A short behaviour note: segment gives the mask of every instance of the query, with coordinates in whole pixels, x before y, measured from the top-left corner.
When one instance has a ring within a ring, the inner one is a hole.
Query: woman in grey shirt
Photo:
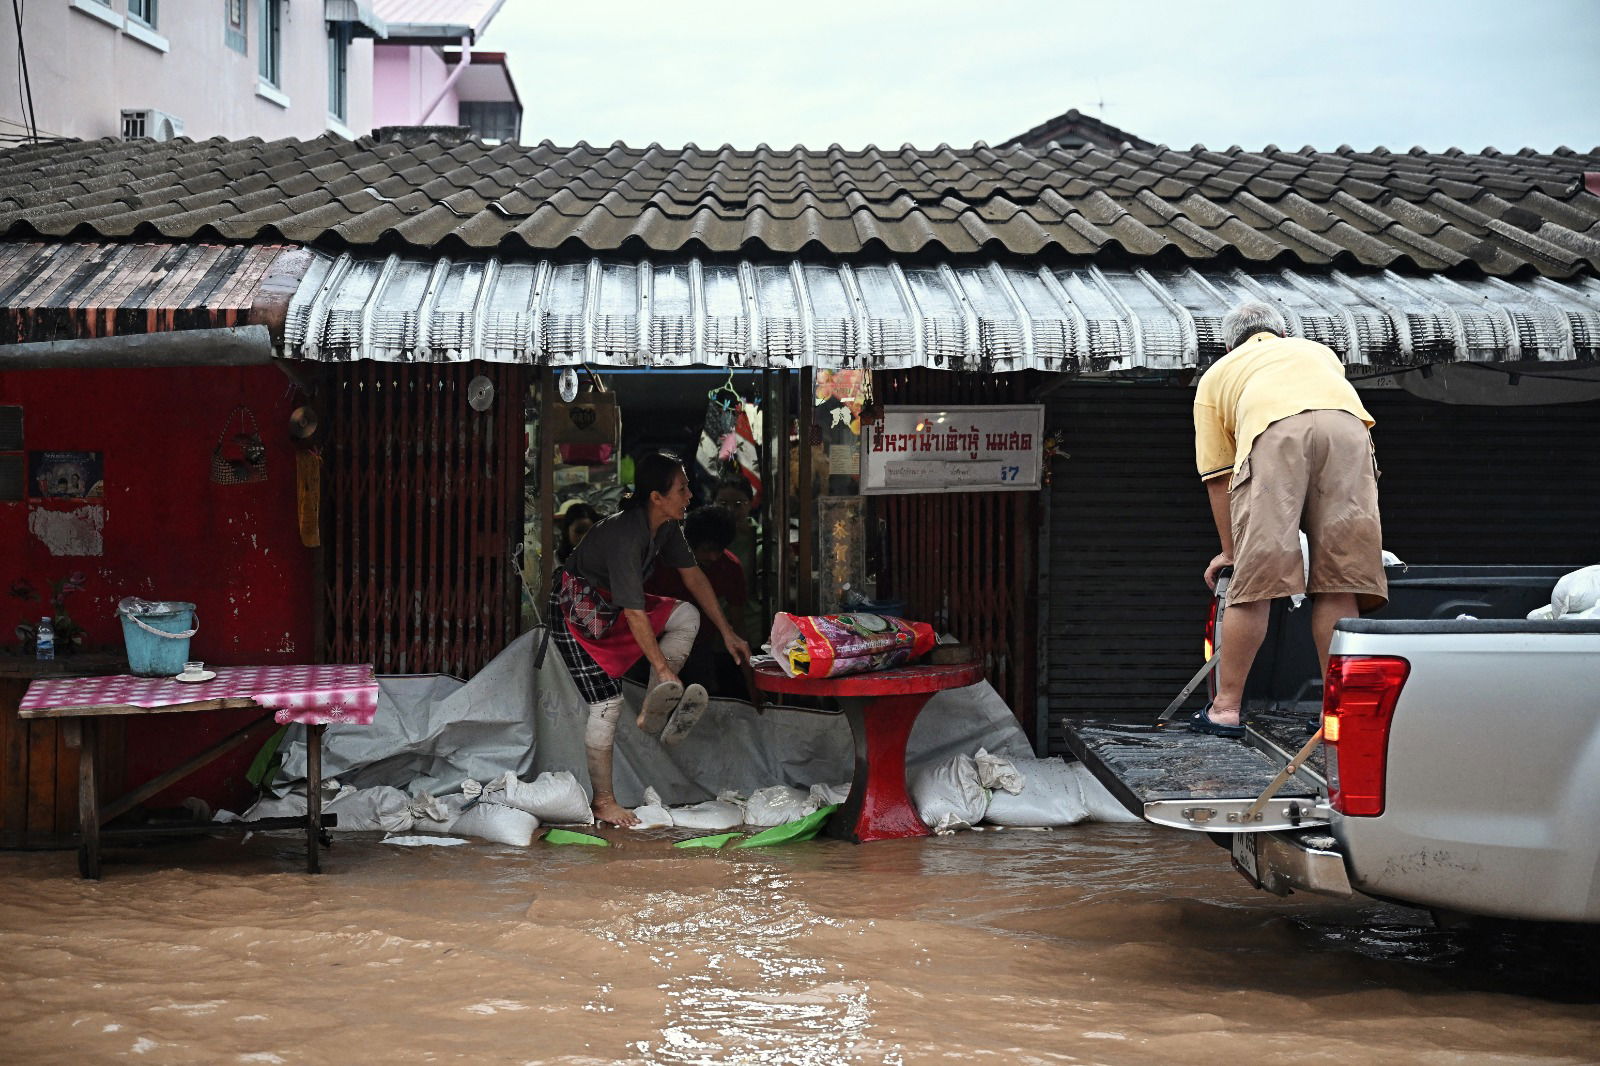
[[[676,674],[690,652],[701,618],[690,603],[646,594],[642,585],[658,562],[675,568],[703,613],[718,630],[736,663],[749,661],[750,647],[728,624],[706,577],[698,568],[680,527],[692,497],[681,459],[661,451],[644,457],[636,464],[635,485],[617,513],[594,525],[556,575],[550,603],[551,636],[579,691],[589,705],[585,742],[596,820],[623,826],[637,825],[638,818],[617,803],[612,788],[613,746],[623,700],[617,679],[643,656],[651,665],[649,689],[636,724],[672,745],[685,735],[706,707],[707,695],[702,685],[684,687]]]

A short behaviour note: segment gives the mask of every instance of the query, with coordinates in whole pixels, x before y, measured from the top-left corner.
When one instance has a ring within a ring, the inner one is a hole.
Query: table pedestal
[[[854,771],[848,799],[827,823],[826,834],[857,843],[931,835],[911,801],[906,785],[905,760],[907,741],[915,720],[933,694],[927,692],[875,697],[839,697],[839,702],[851,729],[854,746]]]

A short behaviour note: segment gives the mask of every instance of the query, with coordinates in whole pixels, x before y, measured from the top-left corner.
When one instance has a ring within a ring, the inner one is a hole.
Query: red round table
[[[829,821],[827,833],[858,843],[930,835],[907,794],[905,774],[906,743],[917,716],[935,692],[974,684],[983,678],[981,663],[915,666],[829,678],[790,677],[774,662],[754,667],[755,685],[765,692],[836,698],[850,726],[854,743],[855,766],[849,795],[842,808]]]

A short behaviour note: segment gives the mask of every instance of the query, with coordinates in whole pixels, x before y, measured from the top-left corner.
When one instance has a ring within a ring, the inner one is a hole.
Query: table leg
[[[850,726],[854,743],[855,767],[850,792],[844,806],[829,820],[828,834],[859,843],[878,840],[927,836],[930,832],[916,812],[906,789],[905,758],[907,739],[917,716],[933,693],[924,693],[865,698],[840,698],[840,702]]]
[[[93,717],[71,720],[70,727],[76,731],[79,751],[79,816],[80,828],[79,871],[83,878],[97,880],[101,879],[100,846],[100,812],[97,784],[98,724]]]
[[[320,874],[320,863],[319,848],[322,834],[321,817],[321,744],[324,725],[307,725],[307,780],[308,796],[307,851],[307,871],[311,874]]]

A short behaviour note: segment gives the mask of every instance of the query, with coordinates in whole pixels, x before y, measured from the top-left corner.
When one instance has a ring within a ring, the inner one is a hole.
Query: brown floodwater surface
[[[1600,960],[1593,935],[1435,931],[1419,913],[1379,903],[1275,898],[1249,890],[1206,837],[1136,826],[1088,825],[1051,832],[989,832],[855,846],[827,840],[749,851],[674,850],[662,835],[613,833],[620,847],[395,847],[370,836],[339,837],[319,878],[298,872],[304,856],[295,837],[218,838],[112,852],[102,883],[79,881],[72,853],[0,853],[0,1061],[23,1063],[788,1063],[1304,1063],[1592,1063],[1600,1052]]]

